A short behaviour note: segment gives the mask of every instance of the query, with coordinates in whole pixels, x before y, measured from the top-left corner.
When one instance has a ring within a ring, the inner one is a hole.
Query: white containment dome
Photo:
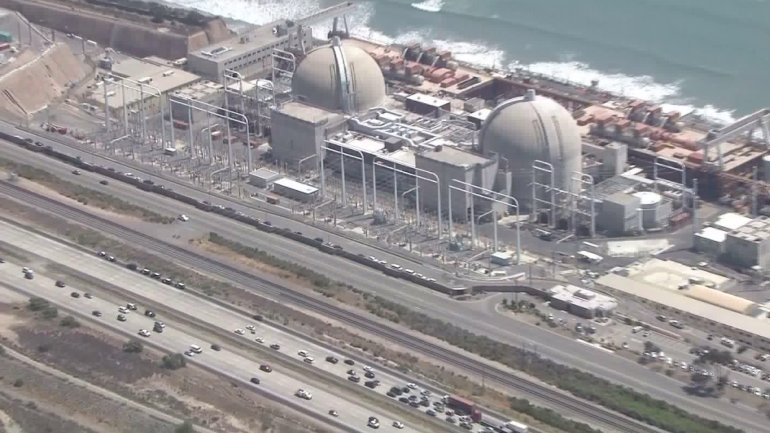
[[[333,38],[331,44],[316,48],[309,52],[297,67],[292,80],[292,91],[296,99],[333,111],[340,111],[351,114],[364,112],[383,103],[386,95],[385,80],[378,64],[366,51],[347,42],[342,42],[337,38]]]
[[[492,111],[483,124],[480,136],[481,149],[486,155],[496,154],[500,155],[501,167],[505,167],[506,161],[512,175],[511,194],[519,200],[521,206],[531,210],[533,170],[532,166],[535,160],[547,162],[553,166],[555,188],[570,192],[579,186],[572,179],[575,172],[581,172],[582,166],[581,152],[582,142],[577,123],[566,109],[554,100],[537,95],[531,89],[525,96],[511,99],[501,103]],[[538,172],[537,183],[550,184],[548,173]],[[538,198],[547,199],[548,192],[538,191]]]

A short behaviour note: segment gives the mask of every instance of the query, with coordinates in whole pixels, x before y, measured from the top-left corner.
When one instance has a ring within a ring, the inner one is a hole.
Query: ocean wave
[[[444,4],[444,0],[428,0],[418,3],[411,3],[412,7],[420,10],[433,13],[440,12]]]
[[[633,76],[620,73],[607,73],[592,68],[588,65],[578,61],[571,60],[559,62],[541,62],[524,65],[514,62],[508,65],[509,69],[522,68],[526,70],[555,78],[561,81],[576,83],[588,87],[594,80],[598,81],[597,87],[602,90],[626,97],[650,101],[661,104],[665,111],[677,111],[684,115],[690,113],[700,116],[709,121],[721,124],[728,124],[735,121],[734,111],[721,109],[712,105],[707,105],[699,107],[686,103],[681,94],[681,82],[665,83],[658,83],[653,77],[646,75]]]

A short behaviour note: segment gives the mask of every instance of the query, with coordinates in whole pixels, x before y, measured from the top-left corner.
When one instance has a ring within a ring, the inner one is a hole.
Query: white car
[[[128,309],[125,309],[127,308],[121,306],[121,307],[118,308],[119,313],[124,314],[128,314]]]
[[[403,429],[405,427],[403,423],[399,421],[394,421],[392,425],[396,428],[399,429]]]
[[[138,333],[141,336],[145,337],[149,337],[150,336],[150,332],[148,330],[144,329],[140,329]]]
[[[238,328],[239,329],[235,329],[234,332],[238,335],[244,335],[245,333],[246,332],[242,329]]]
[[[258,337],[254,340],[259,343],[264,343],[264,339],[262,337]]]
[[[309,356],[308,356],[303,359],[304,362],[311,364],[314,362],[314,358]]]
[[[363,370],[367,372],[373,372],[373,368],[369,366],[363,366]]]
[[[417,388],[417,386],[413,383],[408,383],[407,386],[408,388],[413,390]]]
[[[308,356],[308,355],[307,351],[303,350],[299,350],[301,351],[298,351],[298,355],[303,358]]]
[[[184,214],[182,214],[178,216],[178,219],[183,222],[185,222],[189,221],[189,217],[186,215]]]
[[[253,331],[255,329],[254,325],[247,325],[244,327],[248,330]]]
[[[195,353],[189,350],[187,351],[185,351],[184,354],[189,357],[194,357],[195,355]]]
[[[306,391],[303,389],[298,389],[296,393],[295,394],[296,396],[307,400],[311,400],[312,399],[312,395],[310,392]]]

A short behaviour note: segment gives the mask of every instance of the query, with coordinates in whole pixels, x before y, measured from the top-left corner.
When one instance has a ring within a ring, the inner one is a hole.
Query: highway
[[[386,278],[378,272],[291,242],[283,247],[281,238],[246,228],[243,224],[208,213],[197,213],[192,207],[177,205],[193,219],[182,229],[186,233],[214,231],[261,247],[272,253],[271,248],[282,248],[276,254],[299,261],[308,262],[333,278],[338,278],[343,273],[350,283],[373,292],[385,294],[397,301],[412,306],[429,315],[451,321],[471,331],[519,346],[536,347],[539,354],[563,363],[569,364],[676,404],[685,409],[740,426],[749,431],[768,431],[763,422],[763,417],[747,408],[733,406],[724,401],[704,400],[682,394],[680,383],[619,357],[613,356],[544,329],[527,325],[502,317],[490,317],[484,302],[460,303],[401,280]],[[139,196],[148,207],[174,209],[165,198],[144,193],[135,188],[110,182],[109,192],[135,202]],[[0,147],[6,151],[13,148],[16,159],[31,163],[44,164],[51,172],[61,171],[67,175],[72,168],[28,152],[20,152],[16,146],[7,144]],[[325,232],[275,216],[269,216],[276,226],[288,226],[309,234],[314,230],[333,242],[343,243],[347,249],[350,243]],[[513,388],[538,404],[545,404],[570,416],[586,419],[587,415],[553,404],[549,399],[526,393],[524,385]],[[399,258],[356,243],[349,248],[399,263]],[[122,166],[83,152],[84,160],[138,173],[135,167]],[[239,210],[255,214],[253,209],[235,204],[222,202]],[[72,179],[81,182],[88,182],[87,178],[96,176],[89,174]],[[142,173],[142,177],[168,184],[168,182]],[[42,139],[43,143],[60,147],[62,145]],[[207,193],[197,192],[198,197],[209,197]],[[175,190],[183,190],[182,186],[174,185]],[[416,270],[421,268],[415,264],[410,266]]]
[[[82,273],[97,280],[100,288],[90,293],[112,301],[110,311],[129,302],[137,304],[139,314],[148,309],[158,313],[158,317],[152,320],[162,320],[173,327],[174,321],[163,316],[162,311],[171,309],[174,317],[182,316],[189,327],[205,325],[208,330],[216,328],[223,331],[229,341],[235,339],[249,347],[250,353],[261,357],[260,363],[272,365],[277,372],[281,369],[276,363],[302,363],[303,368],[317,368],[337,378],[344,383],[349,382],[348,371],[353,369],[360,379],[361,392],[376,392],[383,395],[393,386],[403,387],[410,383],[419,381],[393,374],[387,369],[374,365],[373,378],[366,378],[360,358],[354,365],[348,365],[342,360],[354,358],[340,351],[299,336],[295,333],[285,332],[264,322],[254,321],[245,314],[237,314],[233,311],[187,291],[178,290],[135,271],[130,271],[120,263],[113,263],[5,222],[0,222],[1,240],[29,253],[37,255],[67,268],[72,272]],[[420,388],[432,391],[434,401],[447,393],[432,387],[426,387],[420,384]],[[372,390],[363,387],[366,380],[376,379],[380,381],[381,385]],[[305,352],[315,360],[308,364],[305,357],[298,355],[301,350]],[[332,363],[325,361],[328,356],[336,357],[340,362]],[[502,420],[487,419],[495,425],[501,424]],[[58,290],[69,293],[74,288],[69,285],[69,291],[63,288]],[[221,346],[228,348],[227,342],[217,341]],[[278,349],[271,348],[272,344],[280,344]],[[474,426],[474,430],[481,430],[480,426]],[[420,410],[424,412],[427,408],[422,406]],[[115,314],[107,313],[114,319]],[[106,289],[112,285],[114,290]],[[243,331],[242,335],[234,331]]]
[[[118,307],[126,303],[117,303],[98,296],[74,298],[69,294],[73,292],[84,293],[75,287],[60,288],[55,286],[55,280],[37,272],[33,280],[26,280],[20,270],[24,264],[8,262],[0,265],[0,278],[7,284],[31,297],[39,296],[87,320],[93,320],[114,331],[141,340],[143,344],[153,346],[165,352],[181,353],[189,350],[191,345],[197,345],[203,348],[203,353],[187,358],[188,362],[202,366],[267,396],[271,399],[293,408],[299,405],[302,411],[323,422],[343,431],[357,432],[365,428],[369,417],[376,416],[381,422],[381,432],[401,432],[435,431],[431,429],[415,429],[407,425],[402,431],[392,426],[392,421],[401,418],[363,400],[356,400],[323,387],[315,387],[290,372],[286,374],[277,364],[271,373],[260,371],[260,363],[228,350],[225,343],[221,351],[210,350],[210,346],[218,341],[205,341],[200,337],[176,328],[170,321],[162,333],[151,332],[155,319],[145,316],[142,309],[125,314],[126,322],[117,321]],[[301,399],[293,394],[301,388],[312,393],[312,400]],[[201,320],[209,319],[206,307],[193,313],[201,316]],[[226,322],[227,312],[223,311],[216,314],[216,319]],[[144,337],[137,335],[140,329],[151,330],[150,337]],[[95,273],[114,274],[115,270],[113,266]],[[330,409],[338,410],[339,417],[333,418],[327,413]],[[259,377],[260,385],[250,383],[251,377]],[[92,311],[101,311],[102,317],[94,317]],[[36,238],[27,245],[40,246]],[[44,255],[59,252],[36,250]],[[290,343],[284,350],[294,350]],[[8,232],[3,228],[3,239]]]

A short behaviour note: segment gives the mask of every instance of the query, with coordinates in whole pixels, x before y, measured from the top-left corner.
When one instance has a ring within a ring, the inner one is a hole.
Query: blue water
[[[623,94],[702,109],[705,113],[724,118],[730,113],[736,116],[770,105],[770,91],[765,83],[770,77],[770,0],[429,0],[421,3],[411,0],[370,0],[361,2],[361,13],[351,18],[355,33],[376,39],[401,41],[422,40],[453,51],[462,59],[499,67],[523,66],[571,80],[585,82],[598,78],[601,86]],[[321,5],[335,3],[335,0],[175,0],[211,12],[259,23],[286,15],[299,16]]]

